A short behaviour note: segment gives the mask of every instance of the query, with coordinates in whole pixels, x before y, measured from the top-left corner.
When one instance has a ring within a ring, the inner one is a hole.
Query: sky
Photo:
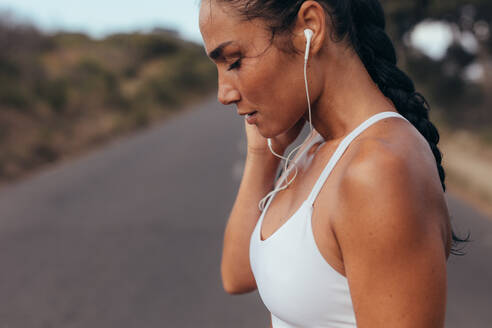
[[[177,30],[181,37],[198,43],[202,43],[198,25],[199,0],[141,0],[135,1],[105,0],[0,0],[0,10],[8,10],[16,17],[31,22],[42,30],[49,32],[58,30],[77,31],[86,33],[96,39],[115,32],[128,32],[138,30],[146,31],[156,27],[171,28]],[[413,45],[419,48],[428,55],[434,58],[440,58],[445,52],[447,45],[452,41],[452,34],[449,28],[439,23],[425,22],[416,28],[410,39]]]
[[[144,30],[158,27],[175,28],[183,38],[201,43],[201,37],[198,26],[198,20],[199,0],[134,0],[130,1],[118,0],[7,0],[0,0],[0,10],[8,10],[16,17],[30,21],[44,31],[54,31],[58,29],[84,32],[95,38],[100,38],[112,32],[124,32],[140,29]]]

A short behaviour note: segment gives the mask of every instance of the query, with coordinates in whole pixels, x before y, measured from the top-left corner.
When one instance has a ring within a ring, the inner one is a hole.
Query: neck
[[[383,111],[397,111],[393,103],[381,92],[368,73],[360,59],[354,52],[347,49],[334,56],[327,56],[330,63],[321,63],[320,67],[327,67],[322,75],[326,77],[317,98],[313,101],[311,114],[313,127],[326,141],[342,138],[371,116]],[[309,113],[306,111],[305,118],[309,121]]]

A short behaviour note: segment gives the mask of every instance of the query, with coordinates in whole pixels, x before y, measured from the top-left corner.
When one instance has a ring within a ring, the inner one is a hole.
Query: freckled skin
[[[389,118],[375,123],[354,140],[331,173],[314,204],[313,217],[313,233],[321,253],[329,263],[348,279],[358,328],[387,327],[444,327],[446,289],[446,264],[451,244],[451,231],[449,217],[433,155],[426,141],[410,123],[398,118]],[[262,20],[244,21],[226,4],[212,0],[203,0],[200,9],[200,27],[207,54],[224,42],[233,41],[223,49],[223,56],[214,59],[218,72],[218,99],[224,104],[236,104],[239,112],[258,111],[256,125],[245,124],[249,150],[256,150],[249,163],[255,172],[262,172],[262,165],[273,165],[265,138],[275,138],[276,145],[282,150],[297,137],[300,119],[308,119],[303,73],[304,29],[309,28],[314,31],[308,68],[308,76],[312,107],[312,125],[326,142],[320,146],[316,145],[300,163],[298,175],[291,185],[277,194],[264,217],[261,235],[266,238],[275,232],[293,213],[305,199],[341,139],[369,117],[383,111],[397,111],[392,102],[382,94],[353,50],[343,42],[333,42],[329,37],[331,24],[322,7],[315,1],[307,1],[302,4],[291,39],[299,54],[289,54],[270,44],[271,35]],[[248,260],[248,241],[258,217],[251,210],[251,202],[236,201],[225,235],[222,265],[223,279],[234,282],[234,293],[248,292],[256,288]],[[260,189],[247,190],[253,183],[248,180],[240,194],[250,195]],[[246,172],[243,179],[254,179],[255,174]],[[234,276],[226,272],[240,272]],[[234,65],[240,58],[240,66]]]

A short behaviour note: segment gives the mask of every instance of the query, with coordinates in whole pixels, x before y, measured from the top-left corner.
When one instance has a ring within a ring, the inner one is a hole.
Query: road
[[[219,269],[223,230],[239,185],[246,144],[242,118],[238,117],[234,109],[219,106],[213,98],[201,105],[187,110],[169,121],[146,130],[117,139],[90,153],[43,170],[35,175],[0,190],[0,328],[97,327],[211,327],[267,327],[269,318],[257,292],[238,296],[227,295],[221,288]],[[450,257],[447,328],[490,327],[492,320],[492,252],[492,221],[453,196],[447,195],[454,227],[463,233],[470,229],[475,240],[465,257]]]

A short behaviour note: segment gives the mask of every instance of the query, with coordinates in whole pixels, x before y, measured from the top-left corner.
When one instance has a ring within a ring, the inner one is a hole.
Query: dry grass
[[[441,133],[442,138],[440,144],[440,148],[443,154],[443,164],[447,174],[447,183],[450,190],[490,215],[492,218],[492,146],[481,141],[481,139],[466,131],[458,131],[451,133],[448,130]]]

